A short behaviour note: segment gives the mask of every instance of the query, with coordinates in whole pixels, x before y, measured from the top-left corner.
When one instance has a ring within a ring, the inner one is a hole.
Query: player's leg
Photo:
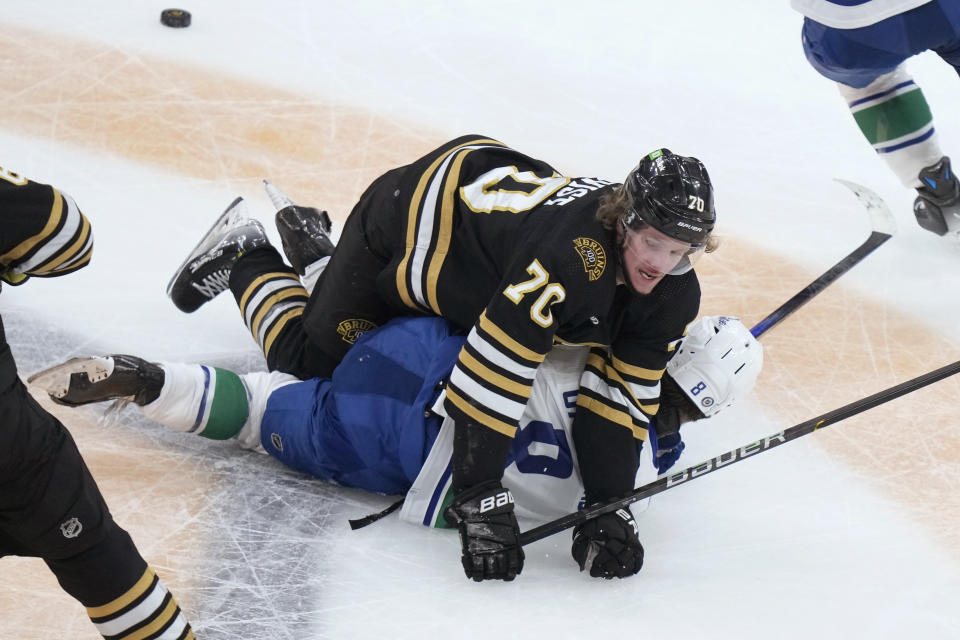
[[[949,161],[939,146],[931,110],[921,90],[906,71],[903,63],[907,58],[929,49],[938,51],[950,62],[958,47],[957,28],[960,24],[960,10],[951,3],[932,2],[866,27],[855,29],[833,29],[806,19],[803,28],[803,47],[808,60],[818,72],[837,83],[863,135],[904,185],[917,190],[914,212],[920,227],[941,235],[960,229],[960,184],[953,175]]]
[[[218,440],[236,438],[244,448],[259,448],[259,424],[270,392],[298,380],[292,376],[278,372],[239,375],[226,369],[201,364],[153,363],[128,354],[96,357],[75,358],[35,374],[28,381],[46,391],[55,402],[69,406],[77,406],[118,399],[130,400],[138,405],[144,415],[154,421],[174,429]]]
[[[932,113],[922,92],[902,65],[892,72],[881,76],[864,88],[858,89],[844,85],[838,85],[861,131],[883,160],[904,185],[917,190],[918,194],[914,204],[914,212],[920,227],[940,235],[960,229],[960,219],[954,215],[960,211],[960,183],[953,174],[949,158],[944,155],[935,131]]]
[[[65,590],[87,608],[88,615],[104,637],[124,637],[139,630],[149,629],[152,637],[168,640],[192,638],[192,632],[176,601],[138,552],[127,533],[115,524],[101,494],[66,429],[30,397],[21,383],[17,381],[0,392],[0,409],[5,417],[0,458],[0,483],[5,488],[0,494],[0,539],[5,547],[0,552],[44,558]]]
[[[260,249],[239,260],[231,277],[231,286],[245,320],[263,350],[270,368],[293,374],[300,378],[329,377],[358,336],[388,320],[394,313],[382,300],[377,289],[377,279],[387,266],[387,260],[369,249],[364,221],[373,209],[392,207],[395,187],[384,180],[392,171],[373,183],[362,196],[348,218],[332,256],[326,257],[331,247],[324,220],[314,209],[290,207],[282,208],[277,215],[277,225],[290,260],[301,265],[307,279],[322,269],[307,303],[294,308],[294,303],[281,296],[291,291],[295,270],[283,266],[283,261],[275,250]]]

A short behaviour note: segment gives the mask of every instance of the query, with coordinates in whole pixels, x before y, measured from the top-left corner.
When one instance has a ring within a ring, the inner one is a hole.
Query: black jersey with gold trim
[[[452,417],[479,424],[513,438],[539,365],[555,342],[592,345],[598,359],[585,374],[579,413],[594,415],[583,423],[610,422],[632,439],[645,439],[648,418],[656,411],[660,376],[667,361],[667,344],[681,336],[685,326],[695,316],[700,299],[695,274],[663,287],[670,295],[631,296],[617,281],[617,250],[615,232],[604,228],[594,216],[601,199],[619,185],[600,178],[565,177],[552,167],[483,136],[462,136],[397,172],[396,187],[363,223],[371,248],[390,262],[381,281],[381,294],[398,308],[442,316],[470,332],[447,386],[445,407]]]
[[[90,223],[69,196],[46,184],[31,181],[17,174],[0,168],[0,269],[6,282],[17,284],[27,277],[53,277],[63,275],[83,267],[89,262],[92,253],[93,241]]]

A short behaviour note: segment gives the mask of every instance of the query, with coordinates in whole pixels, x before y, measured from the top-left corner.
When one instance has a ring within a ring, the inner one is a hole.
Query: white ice
[[[898,219],[898,235],[842,279],[844,306],[872,314],[847,334],[868,365],[836,360],[836,337],[805,342],[801,349],[819,353],[822,369],[802,369],[790,344],[775,342],[775,334],[815,316],[814,303],[771,332],[767,367],[797,372],[792,386],[780,388],[761,376],[756,394],[712,422],[687,427],[683,466],[695,463],[836,406],[819,404],[817,378],[859,377],[868,394],[889,382],[887,360],[928,370],[958,359],[954,329],[960,309],[960,249],[920,229],[911,219],[912,192],[902,187],[862,139],[835,88],[806,65],[799,42],[800,19],[784,0],[581,2],[275,2],[194,0],[192,27],[177,31],[160,25],[158,3],[48,0],[4,11],[0,28],[0,62],[6,75],[35,61],[23,48],[24,33],[44,35],[35,57],[54,55],[50,43],[90,43],[91,56],[121,55],[131,67],[168,62],[259,88],[261,101],[248,113],[266,127],[273,124],[270,91],[365,114],[438,144],[463,133],[486,133],[570,173],[619,180],[642,154],[659,146],[700,157],[711,170],[723,232],[815,277],[867,237],[866,216],[834,175],[865,184],[884,197]],[[626,581],[600,582],[575,571],[567,531],[529,546],[523,574],[514,583],[470,583],[462,576],[456,535],[403,525],[394,516],[353,533],[345,521],[384,508],[391,501],[307,479],[262,456],[161,429],[128,410],[103,420],[100,411],[84,410],[81,450],[95,456],[114,512],[174,591],[200,638],[451,638],[574,637],[837,638],[960,638],[960,559],[945,532],[959,530],[956,514],[941,518],[937,497],[919,493],[908,501],[882,487],[896,484],[901,465],[922,456],[957,422],[950,394],[933,396],[936,424],[913,412],[921,438],[843,431],[842,424],[657,496],[639,522],[648,558],[641,574]],[[205,175],[102,143],[95,109],[89,136],[63,135],[74,95],[59,94],[44,127],[25,114],[32,92],[7,90],[0,96],[1,110],[18,116],[0,119],[0,165],[61,187],[75,197],[94,225],[96,247],[93,265],[73,276],[2,289],[0,309],[23,374],[81,353],[128,352],[158,359],[207,361],[240,369],[263,367],[227,295],[191,315],[180,314],[163,294],[169,276],[202,231],[237,194],[271,227],[269,202],[250,175],[232,175],[229,164]],[[18,577],[21,566],[43,573],[39,561],[0,560],[0,639],[96,638],[79,607],[50,584],[36,589]],[[957,73],[927,53],[909,64],[933,109],[944,150],[960,154],[960,126],[951,111],[960,96]],[[385,171],[375,137],[358,128],[321,170],[345,166]],[[938,335],[941,352],[919,352],[874,342],[895,318],[907,318],[911,341]],[[880,437],[894,453],[882,469],[852,463],[834,450],[856,451]],[[341,222],[364,185],[349,174],[335,204],[317,201]],[[197,137],[208,139],[216,158],[232,158],[228,131],[207,130],[198,102]],[[122,98],[127,87],[109,75],[90,79],[106,101]],[[960,462],[954,454],[929,459],[956,490]],[[784,301],[806,282],[774,282],[773,300]],[[131,460],[154,462],[128,482],[121,466]],[[769,281],[747,276],[734,286],[769,287]],[[57,74],[37,78],[30,88],[64,82]],[[320,125],[334,131],[344,123],[333,117]],[[756,308],[749,319],[756,321],[772,309]]]

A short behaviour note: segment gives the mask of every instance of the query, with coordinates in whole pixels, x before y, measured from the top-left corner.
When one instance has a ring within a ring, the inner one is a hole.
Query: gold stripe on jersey
[[[615,383],[622,393],[630,399],[635,406],[645,413],[648,418],[653,416],[659,411],[659,383],[652,386],[646,385],[637,385],[625,379],[615,367],[610,365],[603,357],[595,353],[591,353],[587,362],[599,370],[606,380]]]
[[[92,246],[87,246],[91,239],[91,225],[86,217],[80,214],[81,220],[80,233],[75,242],[43,263],[31,268],[31,272],[36,275],[47,274],[51,275],[74,270],[75,266],[70,262],[84,260],[89,261],[91,254]]]
[[[455,196],[458,192],[460,171],[465,157],[473,150],[467,149],[456,154],[452,162],[452,166],[444,182],[437,239],[434,245],[427,272],[427,286],[426,299],[431,309],[438,315],[442,315],[437,298],[437,283],[442,266],[449,248],[451,239],[455,205]]]
[[[524,346],[512,338],[504,331],[489,319],[484,311],[481,315],[478,321],[478,327],[508,350],[521,358],[538,364],[544,360],[547,355],[538,353]]]
[[[604,348],[610,345],[592,342],[575,342],[566,340],[554,334],[553,343],[566,346],[587,347],[593,347]]]
[[[66,265],[53,272],[38,273],[31,270],[28,275],[32,277],[39,277],[43,278],[52,277],[57,277],[71,273],[82,268],[88,264],[92,257],[92,253],[93,249],[92,242],[88,242],[86,250],[83,254]]]
[[[596,397],[601,397],[627,415],[632,417],[634,427],[642,430],[659,408],[659,385],[652,387],[643,387],[632,385],[622,379],[619,374],[611,365],[603,353],[593,350],[587,360],[581,379],[580,390]]]
[[[528,349],[521,348],[522,355],[516,353],[518,345],[490,321],[479,322],[471,331],[450,376],[448,389],[453,389],[458,399],[469,398],[469,409],[452,402],[454,412],[461,411],[469,418],[506,435],[512,435],[515,431],[530,395],[536,372],[542,358]],[[523,357],[533,355],[541,360]]]
[[[526,384],[515,381],[493,370],[488,364],[482,363],[465,348],[460,354],[457,366],[468,370],[476,376],[499,388],[507,391],[526,400],[529,400],[532,387],[532,381]]]
[[[626,428],[630,430],[634,438],[645,441],[647,437],[647,429],[637,425],[630,414],[623,410],[621,406],[614,404],[612,400],[589,392],[582,388],[577,398],[578,411],[582,410],[591,412],[613,423]]]
[[[40,232],[28,238],[21,242],[6,253],[0,256],[0,263],[10,264],[19,259],[34,249],[39,244],[46,241],[48,237],[59,227],[63,212],[63,199],[58,190],[52,189],[54,197],[53,203],[45,225]]]
[[[464,414],[478,423],[488,427],[498,432],[511,438],[515,436],[517,429],[517,425],[512,425],[488,415],[482,412],[471,403],[460,396],[453,387],[448,386],[446,390],[446,398],[455,407]]]
[[[398,266],[396,274],[396,282],[397,290],[404,304],[412,309],[423,310],[420,302],[415,300],[407,282],[409,277],[411,282],[419,278],[419,274],[411,272],[411,263],[417,250],[429,253],[432,249],[429,240],[432,236],[433,224],[423,231],[427,236],[426,242],[418,243],[418,223],[425,222],[426,210],[431,218],[435,213],[435,203],[432,209],[426,209],[422,207],[424,196],[435,179],[442,179],[442,172],[438,173],[437,169],[446,162],[451,155],[471,145],[479,145],[504,147],[503,143],[490,139],[479,138],[475,140],[467,141],[439,155],[423,173],[416,187],[408,209],[408,213],[405,255]],[[425,205],[430,208],[431,203]]]
[[[666,369],[650,369],[637,366],[631,365],[613,356],[611,357],[613,366],[618,372],[628,377],[638,379],[641,384],[647,382],[654,384],[660,380],[665,370]]]

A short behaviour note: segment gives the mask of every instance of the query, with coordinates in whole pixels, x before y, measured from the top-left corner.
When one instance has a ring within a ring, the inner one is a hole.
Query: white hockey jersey
[[[502,482],[515,496],[517,517],[539,523],[566,515],[583,507],[584,491],[572,438],[571,429],[581,375],[589,352],[587,347],[555,346],[538,369],[530,399],[524,411]],[[441,514],[452,499],[453,420],[446,418],[424,465],[407,495],[400,514],[402,520],[433,527],[449,527]],[[642,450],[636,487],[657,478],[649,446],[645,445]],[[635,515],[646,509],[646,500],[631,506]],[[436,412],[442,412],[443,400],[442,395],[433,407]]]
[[[927,3],[932,0],[791,0],[791,7],[810,19],[827,26],[839,29],[855,29],[871,25],[893,16],[910,10]]]

